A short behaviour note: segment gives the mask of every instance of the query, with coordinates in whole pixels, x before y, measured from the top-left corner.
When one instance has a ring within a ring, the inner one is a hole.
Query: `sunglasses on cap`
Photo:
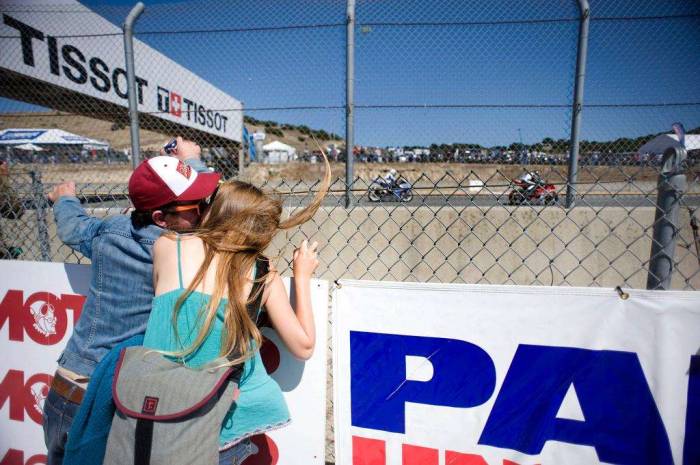
[[[171,140],[163,146],[163,150],[165,154],[172,155],[174,154],[177,148],[177,140],[178,139],[174,138]]]

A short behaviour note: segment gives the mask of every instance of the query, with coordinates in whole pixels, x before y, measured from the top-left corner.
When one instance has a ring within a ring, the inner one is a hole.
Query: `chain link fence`
[[[700,290],[700,259],[696,210],[700,205],[700,5],[696,2],[590,1],[583,107],[574,106],[579,38],[583,15],[575,1],[544,2],[439,0],[432,2],[358,0],[354,9],[354,75],[346,75],[348,2],[337,0],[299,2],[190,2],[149,5],[135,24],[135,70],[139,109],[141,157],[151,157],[173,134],[192,138],[202,146],[204,161],[227,178],[240,177],[283,195],[288,212],[309,202],[323,172],[314,137],[332,160],[334,183],[315,219],[277,237],[268,252],[288,275],[292,248],[306,236],[321,242],[319,277],[330,280],[345,278],[402,281],[645,288],[653,265],[654,229],[668,218],[656,216],[659,185],[666,186],[664,148],[678,143],[664,137],[676,120],[687,127],[687,158],[680,167],[688,185],[677,198],[671,289]],[[57,4],[3,2],[0,67],[0,156],[10,170],[2,176],[0,238],[3,258],[89,263],[59,241],[46,194],[57,182],[75,181],[87,213],[99,216],[126,213],[129,203],[125,185],[133,167],[122,25],[130,8],[102,4],[88,7],[69,1]],[[376,181],[392,168],[411,186],[411,191],[384,189]],[[575,180],[569,170],[574,112],[581,115]],[[354,131],[354,173],[346,179],[345,135],[348,122]],[[537,194],[520,188],[514,180],[533,171],[543,180]],[[263,144],[280,140],[295,151],[263,150]],[[345,86],[352,79],[354,104],[349,109]],[[241,119],[248,136],[231,136]],[[567,206],[567,188],[576,202]],[[326,459],[334,460],[330,441]]]
[[[700,126],[698,28],[700,9],[692,2],[657,5],[623,2],[591,2],[584,104],[576,181],[567,184],[580,15],[576,1],[527,4],[505,0],[483,3],[440,0],[429,7],[415,2],[357,2],[355,6],[354,180],[350,186],[343,179],[346,92],[347,2],[339,1],[309,2],[302,4],[215,2],[150,5],[135,24],[136,86],[141,112],[140,150],[143,157],[153,156],[172,134],[183,134],[200,142],[207,163],[228,178],[239,176],[240,161],[247,167],[242,176],[260,185],[290,193],[288,205],[302,204],[319,175],[315,137],[334,160],[335,189],[314,221],[301,229],[326,243],[321,276],[423,281],[644,287],[649,264],[661,153],[640,153],[642,146],[681,120],[692,133]],[[4,240],[20,259],[85,261],[57,241],[49,207],[37,193],[65,180],[75,180],[87,208],[97,214],[121,213],[129,205],[124,188],[132,167],[122,25],[129,8],[99,5],[91,8],[75,3],[3,3],[3,49],[1,127],[10,130],[57,130],[50,143],[0,144],[3,159],[10,161],[9,180],[25,211],[18,219],[2,219]],[[692,145],[686,165],[688,187],[681,204],[673,288],[698,289],[697,251],[689,222],[699,199],[697,151]],[[215,130],[216,118],[231,125],[243,116],[248,134],[265,133],[266,142],[278,140],[296,149],[295,162],[270,166],[272,154],[261,152],[260,143],[222,138]],[[553,186],[559,202],[546,208],[508,197],[514,178],[534,170]],[[411,202],[369,202],[372,181],[393,166],[414,186]],[[151,69],[168,65],[180,79],[168,89]],[[284,256],[297,232],[277,243],[275,252]],[[342,208],[347,189],[359,204],[349,211]],[[564,208],[567,185],[576,197],[576,208]],[[56,83],[39,79],[42,68]],[[60,136],[79,143],[58,144]]]

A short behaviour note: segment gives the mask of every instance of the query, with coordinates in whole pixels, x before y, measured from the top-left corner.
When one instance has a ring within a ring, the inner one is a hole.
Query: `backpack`
[[[238,394],[238,387],[243,365],[193,369],[168,359],[158,352],[141,346],[123,348],[115,371],[112,392],[116,410],[107,442],[104,465],[167,465],[218,464],[219,435],[222,423]],[[248,311],[256,325],[260,314],[263,283],[269,269],[269,261],[260,257],[256,262],[256,278],[251,295],[258,293],[256,300],[248,306]]]

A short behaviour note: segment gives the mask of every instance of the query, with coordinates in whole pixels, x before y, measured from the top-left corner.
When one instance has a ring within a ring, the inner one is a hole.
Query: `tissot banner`
[[[42,425],[43,403],[56,368],[56,360],[64,347],[82,310],[90,279],[90,266],[40,262],[0,261],[0,382],[0,464],[11,465],[46,464],[46,459]],[[283,390],[293,422],[284,428],[253,438],[261,452],[245,461],[245,465],[292,465],[323,464],[325,451],[326,335],[328,299],[327,282],[312,279],[311,294],[316,326],[317,345],[313,357],[305,362],[298,361],[284,348],[276,332],[270,328],[263,328],[263,335],[269,340],[263,346],[262,357],[267,369]],[[289,278],[284,283],[289,288]]]
[[[48,1],[44,0],[25,0],[1,7],[0,35],[1,37],[0,68],[83,94],[123,106],[128,107],[127,83],[122,30],[75,0]],[[242,120],[241,103],[183,66],[139,40],[134,39],[134,53],[138,110],[166,120],[235,141],[242,141]]]
[[[625,300],[613,289],[361,282],[343,280],[334,292],[334,407],[337,463],[359,465],[457,465],[660,464],[697,465],[700,461],[700,292],[629,291]]]

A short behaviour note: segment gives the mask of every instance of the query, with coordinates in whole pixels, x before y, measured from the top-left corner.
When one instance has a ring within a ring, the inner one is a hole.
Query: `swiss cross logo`
[[[177,166],[176,168],[177,172],[178,172],[186,178],[188,179],[190,178],[192,173],[192,169],[190,166],[186,165],[181,161],[179,161]]]
[[[226,124],[229,117],[225,115],[221,112],[207,107],[203,104],[161,86],[157,86],[157,104],[158,112],[180,118],[185,114],[187,121],[187,125],[195,124],[201,127],[226,132]]]
[[[146,396],[143,405],[142,409],[142,413],[152,415],[156,413],[157,406],[159,401],[159,397],[154,397]]]
[[[170,92],[170,113],[175,116],[181,117],[182,113],[182,96],[174,92]]]

